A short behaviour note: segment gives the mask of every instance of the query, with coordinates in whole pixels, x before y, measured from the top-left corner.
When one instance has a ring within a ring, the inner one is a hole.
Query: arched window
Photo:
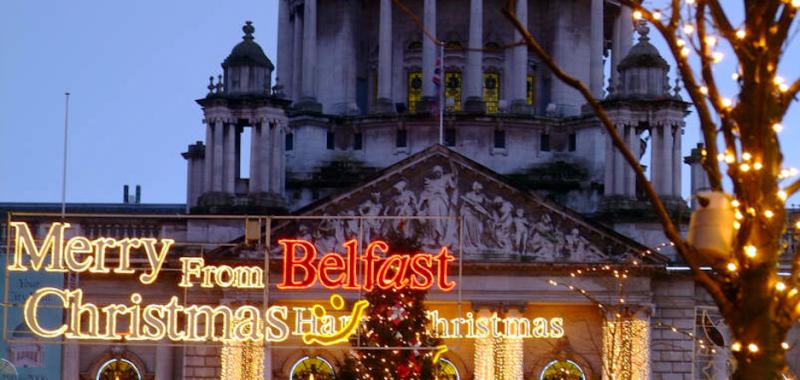
[[[460,71],[445,71],[445,90],[446,111],[460,111],[461,109],[462,74]]]
[[[452,362],[446,359],[442,358],[438,361],[435,378],[439,380],[460,380],[460,376],[456,367]]]
[[[423,95],[422,88],[422,72],[418,70],[413,71],[409,71],[407,75],[407,107],[408,111],[412,113],[417,112],[417,106],[418,102],[422,100]]]
[[[497,113],[498,109],[498,104],[500,92],[500,77],[498,72],[485,72],[484,76],[483,95],[486,106],[486,112],[492,114]]]
[[[578,364],[570,360],[554,360],[547,364],[541,373],[540,380],[585,380],[585,376],[583,371]]]
[[[18,377],[18,373],[16,367],[9,361],[4,359],[0,359],[0,379],[7,380],[16,380]]]
[[[102,364],[97,374],[96,380],[142,380],[141,374],[138,368],[129,360],[120,358],[115,358],[109,360]]]
[[[317,356],[306,356],[301,358],[292,366],[290,374],[290,380],[304,380],[311,379],[313,374],[313,380],[331,380],[335,379],[335,374],[332,366],[328,361],[321,357]]]

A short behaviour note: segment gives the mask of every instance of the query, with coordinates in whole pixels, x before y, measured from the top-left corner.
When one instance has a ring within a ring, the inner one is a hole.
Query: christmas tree
[[[343,363],[339,374],[341,379],[382,379],[400,380],[413,379],[435,379],[435,367],[433,360],[435,349],[441,342],[428,331],[428,319],[424,306],[427,291],[406,288],[398,289],[382,289],[377,288],[365,294],[365,299],[369,301],[370,305],[358,336],[351,339],[351,344],[356,348]],[[405,238],[399,233],[390,233],[386,240],[390,248],[389,254],[401,254],[414,255],[420,251],[420,244],[413,238]]]

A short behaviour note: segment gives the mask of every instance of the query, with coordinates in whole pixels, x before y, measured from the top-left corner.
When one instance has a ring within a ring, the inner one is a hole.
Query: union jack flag
[[[441,86],[442,79],[441,74],[441,58],[437,58],[435,66],[434,73],[432,80],[435,85],[437,88]]]

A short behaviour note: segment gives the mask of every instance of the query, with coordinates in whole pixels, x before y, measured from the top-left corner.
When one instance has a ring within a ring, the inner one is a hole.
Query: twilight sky
[[[194,100],[205,95],[208,75],[221,73],[220,63],[240,40],[243,20],[252,20],[256,28],[255,37],[270,58],[276,63],[277,0],[113,1],[89,0],[79,2],[8,0],[0,4],[0,174],[0,202],[17,201],[60,202],[65,89],[71,92],[67,200],[71,202],[121,202],[123,184],[142,184],[144,203],[185,202],[186,165],[180,155],[190,143],[203,138],[202,112]],[[791,144],[800,141],[800,104],[796,104],[784,124],[786,129],[781,135],[788,166],[800,166],[800,151]],[[780,71],[789,82],[800,76],[800,50],[795,41]],[[725,60],[717,69],[723,91],[732,95],[735,83],[729,79],[734,70],[731,60]],[[688,116],[683,148],[685,156],[698,140],[696,117]],[[684,167],[684,195],[688,194],[688,167]],[[731,9],[733,19],[741,19],[741,11]],[[651,35],[658,46],[657,36]]]

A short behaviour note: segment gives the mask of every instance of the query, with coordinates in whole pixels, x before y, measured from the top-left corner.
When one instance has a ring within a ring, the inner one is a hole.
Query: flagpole
[[[66,203],[66,189],[67,167],[67,160],[68,138],[68,126],[69,104],[69,99],[70,93],[65,91],[65,110],[64,123],[63,156],[62,179],[62,190],[61,209],[62,219],[66,218],[65,217]]]
[[[439,87],[439,144],[444,146],[443,123],[444,110],[446,106],[444,99],[445,99],[444,93],[446,84],[445,80],[444,57],[444,42],[439,42],[440,52],[440,66],[441,84]]]

